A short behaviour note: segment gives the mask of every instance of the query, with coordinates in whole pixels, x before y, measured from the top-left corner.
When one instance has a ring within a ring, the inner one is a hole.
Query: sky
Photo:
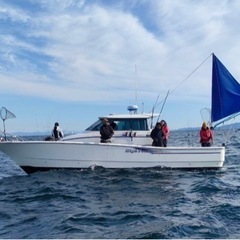
[[[208,117],[202,109],[211,108],[211,54],[214,53],[227,68],[235,78],[240,80],[239,62],[240,48],[240,31],[239,27],[240,17],[240,0],[234,0],[116,0],[0,0],[0,108],[4,107],[17,116],[5,121],[7,133],[19,131],[32,132],[51,131],[55,122],[59,122],[64,131],[80,131],[85,129],[100,116],[112,113],[127,113],[128,105],[138,105],[140,112],[151,113],[154,106],[154,112],[162,114],[161,118],[166,120],[170,129],[177,129],[185,127],[199,127]],[[0,132],[4,126],[0,124]]]

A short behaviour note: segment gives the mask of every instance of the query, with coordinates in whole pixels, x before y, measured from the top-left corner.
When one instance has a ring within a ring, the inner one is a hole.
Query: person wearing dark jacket
[[[103,119],[103,124],[100,128],[101,142],[102,143],[111,143],[111,137],[113,136],[114,132],[113,128],[110,125],[108,119]]]
[[[163,145],[164,134],[162,130],[162,127],[160,122],[157,122],[155,127],[151,132],[151,138],[153,139],[152,146],[158,146],[162,147]]]

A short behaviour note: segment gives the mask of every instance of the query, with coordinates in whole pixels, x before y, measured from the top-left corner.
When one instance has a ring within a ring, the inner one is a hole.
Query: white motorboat
[[[107,168],[144,168],[161,167],[186,169],[207,168],[220,168],[224,165],[225,157],[225,147],[161,147],[155,147],[151,146],[150,129],[148,122],[152,118],[152,114],[130,114],[128,115],[111,115],[103,117],[115,121],[119,130],[115,129],[115,135],[111,143],[99,143],[99,130],[102,117],[82,134],[65,137],[62,141],[4,141],[0,142],[0,150],[12,158],[16,163],[19,166],[28,173],[40,170],[59,169],[63,168],[70,169],[77,169],[88,168],[94,166],[101,166]],[[211,122],[216,126],[220,123],[238,115],[240,111],[240,105],[235,103],[240,101],[240,85],[232,76],[225,67],[213,53],[213,58]],[[128,122],[128,127],[123,125]]]
[[[211,147],[207,148],[199,147],[157,147],[125,144],[99,143],[86,143],[78,142],[56,141],[47,142],[45,141],[37,141],[7,142],[8,141],[0,143],[0,149],[13,159],[25,172],[30,173],[40,170],[59,169],[78,169],[87,168],[95,166],[101,166],[105,168],[146,168],[161,167],[186,169],[207,168],[220,168],[223,166],[225,157],[225,147]]]

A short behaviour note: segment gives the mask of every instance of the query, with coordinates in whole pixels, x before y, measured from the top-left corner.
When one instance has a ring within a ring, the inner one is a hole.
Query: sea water
[[[46,172],[38,172],[27,175],[10,159],[0,152],[0,238],[81,238],[110,238],[114,239],[139,238],[240,238],[240,165],[239,130],[231,133],[219,131],[215,133],[215,144],[226,143],[226,159],[224,167],[219,170],[190,171],[161,169],[157,168],[149,169],[106,169],[99,167],[93,169],[75,170],[54,170]],[[199,145],[198,132],[181,132],[177,131],[170,134],[169,145],[174,146]]]

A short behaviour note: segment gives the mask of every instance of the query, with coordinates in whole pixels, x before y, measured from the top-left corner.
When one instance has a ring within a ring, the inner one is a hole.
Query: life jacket
[[[55,126],[53,130],[53,136],[55,139],[59,139],[63,137],[61,131],[59,131],[59,127],[57,126]]]

